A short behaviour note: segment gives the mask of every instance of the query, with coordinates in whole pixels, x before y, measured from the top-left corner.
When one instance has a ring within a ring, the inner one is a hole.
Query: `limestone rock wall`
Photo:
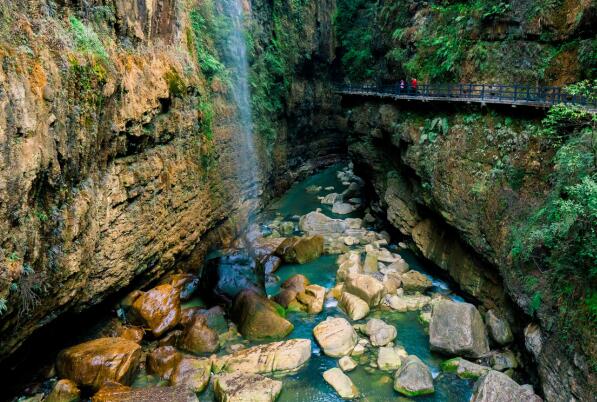
[[[132,283],[148,282],[175,268],[198,269],[202,254],[213,241],[223,240],[212,231],[231,218],[238,225],[245,210],[257,202],[245,197],[246,184],[253,180],[256,172],[238,172],[239,143],[236,110],[230,94],[218,81],[206,78],[197,43],[198,39],[211,46],[214,38],[199,38],[192,15],[201,2],[190,0],[95,0],[84,2],[65,0],[14,1],[0,3],[0,360],[12,354],[31,334],[65,312],[85,310]],[[293,179],[287,169],[310,168],[322,162],[318,157],[337,154],[342,147],[319,114],[333,102],[321,83],[306,84],[315,74],[309,72],[292,93],[293,116],[280,113],[278,129],[283,133],[273,144],[260,138],[259,156],[266,180],[273,190],[286,188]],[[333,56],[329,10],[313,6],[303,11],[313,34],[301,40],[326,64]],[[268,21],[267,2],[256,1],[247,7],[253,18]],[[309,125],[322,127],[308,136],[300,134]],[[264,31],[260,39],[265,41],[272,32]],[[328,8],[335,3],[324,2]]]

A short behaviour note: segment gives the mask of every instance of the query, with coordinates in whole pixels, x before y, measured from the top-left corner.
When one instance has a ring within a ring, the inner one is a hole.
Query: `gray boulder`
[[[400,369],[396,372],[394,380],[394,389],[398,392],[409,397],[431,394],[434,390],[433,380],[430,372],[427,366],[416,356],[410,354]]]
[[[480,314],[473,304],[465,303],[461,303],[445,300],[441,300],[434,306],[429,331],[431,349],[445,354],[477,358],[489,353],[489,347],[484,325]]]
[[[497,315],[494,310],[488,310],[486,317],[488,331],[491,337],[497,344],[502,345],[510,344],[513,340],[513,335],[509,323],[504,319]]]
[[[470,402],[542,402],[542,399],[526,387],[521,386],[506,375],[497,371],[491,370],[477,381]]]

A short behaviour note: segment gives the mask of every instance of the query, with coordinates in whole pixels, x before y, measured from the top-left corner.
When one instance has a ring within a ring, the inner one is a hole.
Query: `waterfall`
[[[242,0],[220,0],[221,10],[229,24],[224,45],[224,61],[230,72],[230,82],[232,95],[238,111],[238,124],[240,132],[238,134],[239,146],[237,166],[239,183],[242,187],[244,198],[253,204],[258,204],[261,193],[261,178],[258,160],[255,147],[255,141],[253,129],[249,79],[249,66],[245,33],[245,14]],[[248,209],[254,209],[255,205]]]

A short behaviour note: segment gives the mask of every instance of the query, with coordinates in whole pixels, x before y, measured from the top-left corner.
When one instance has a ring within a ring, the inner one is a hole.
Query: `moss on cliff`
[[[570,2],[549,6],[538,0],[524,0],[514,7],[511,3],[499,0],[485,0],[445,2],[347,0],[338,0],[337,33],[341,44],[343,67],[348,78],[354,81],[374,79],[395,81],[407,77],[416,77],[421,81],[439,82],[458,81],[541,83],[572,83],[579,79],[594,77],[595,69],[595,41],[588,22],[595,11],[595,4]]]

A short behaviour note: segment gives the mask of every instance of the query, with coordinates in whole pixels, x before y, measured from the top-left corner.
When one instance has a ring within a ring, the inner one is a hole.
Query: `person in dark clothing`
[[[404,92],[405,90],[406,84],[404,80],[402,79],[400,80],[399,89],[400,87],[400,92]]]

